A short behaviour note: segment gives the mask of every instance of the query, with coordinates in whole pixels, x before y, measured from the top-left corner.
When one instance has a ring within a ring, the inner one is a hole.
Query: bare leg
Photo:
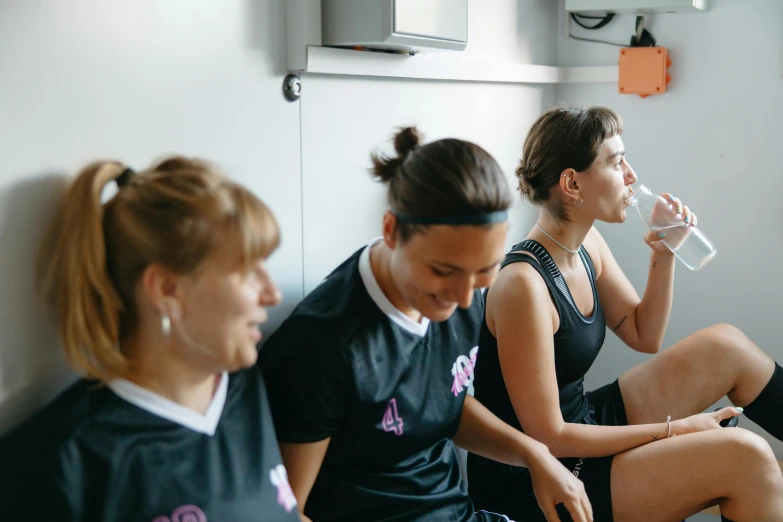
[[[620,454],[614,458],[611,479],[614,518],[615,522],[667,522],[680,521],[711,505],[719,504],[723,515],[737,522],[783,522],[783,478],[768,443],[759,437],[743,429],[720,429],[661,440]]]
[[[775,369],[775,362],[738,329],[730,325],[720,324],[701,330],[666,349],[648,361],[633,368],[623,374],[619,380],[629,424],[639,424],[663,422],[669,414],[674,419],[683,418],[703,411],[726,394],[735,406],[746,406],[756,398],[769,381]]]

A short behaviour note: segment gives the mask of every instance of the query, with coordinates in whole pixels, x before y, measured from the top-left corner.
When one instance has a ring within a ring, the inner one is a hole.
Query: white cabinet
[[[566,12],[580,12],[607,11],[620,14],[637,13],[654,13],[658,14],[665,13],[696,13],[706,11],[708,7],[708,0],[566,0]]]
[[[443,50],[462,50],[467,46],[468,28],[468,0],[321,0],[323,46],[357,47],[418,53]]]

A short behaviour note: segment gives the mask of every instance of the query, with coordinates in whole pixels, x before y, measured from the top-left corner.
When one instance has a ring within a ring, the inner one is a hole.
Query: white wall
[[[0,11],[0,152],[4,168],[0,172],[0,434],[34,411],[73,376],[66,370],[51,331],[34,304],[32,267],[36,246],[65,175],[71,175],[88,161],[100,158],[117,158],[141,169],[163,154],[178,153],[203,156],[220,164],[231,176],[247,185],[269,203],[283,226],[283,245],[269,265],[288,302],[271,316],[273,325],[302,297],[301,202],[298,106],[284,101],[281,92],[284,65],[283,4],[277,0],[136,0],[132,1],[74,0],[67,2],[3,2]]]
[[[552,30],[558,20],[558,9],[551,0],[469,0],[469,17],[468,44],[462,55],[467,58],[493,61],[542,65],[557,65],[557,35]]]
[[[302,103],[287,103],[280,94],[284,70],[284,0],[135,0],[131,1],[73,0],[66,2],[3,2],[0,6],[0,152],[4,167],[0,172],[0,433],[7,431],[44,404],[74,376],[64,366],[53,333],[34,303],[32,269],[36,246],[66,177],[95,158],[118,158],[139,169],[167,152],[199,155],[217,162],[233,177],[247,185],[271,205],[283,228],[283,246],[271,259],[270,268],[285,294],[286,303],[271,316],[268,334],[315,283],[348,254],[380,231],[380,217],[384,208],[383,191],[366,175],[370,151],[387,143],[395,126],[416,123],[430,140],[449,135],[471,139],[487,148],[511,177],[526,129],[537,115],[554,101],[554,87],[393,80],[305,75]],[[556,61],[557,5],[549,0],[471,0],[467,58],[553,65]],[[517,210],[516,238],[530,222],[529,211]]]
[[[396,127],[415,123],[429,141],[448,136],[471,140],[486,148],[498,161],[511,180],[525,132],[544,106],[553,103],[552,87],[544,88],[495,84],[454,83],[445,88],[441,83],[349,78],[308,77],[303,82],[308,95],[303,100],[304,227],[305,289],[310,291],[344,258],[381,232],[381,218],[386,209],[385,186],[373,182],[368,173],[370,151],[376,149],[391,152],[390,139]],[[524,223],[531,221],[517,204],[508,244],[525,235]]]
[[[618,94],[616,85],[560,85],[556,90],[556,100],[582,105],[606,105],[618,111],[625,120],[624,140],[629,161],[642,182],[656,191],[669,191],[682,198],[698,215],[701,228],[719,249],[715,260],[699,273],[677,265],[674,306],[665,341],[667,346],[705,326],[723,321],[740,327],[774,359],[783,361],[779,326],[783,285],[777,271],[783,252],[781,194],[783,187],[779,157],[783,127],[783,79],[781,73],[783,5],[779,0],[711,0],[709,12],[701,14],[672,14],[653,16],[649,28],[660,44],[670,48],[672,81],[666,94],[646,98]],[[629,214],[629,221],[621,226],[599,226],[620,264],[640,294],[645,288],[649,251],[641,239],[644,229],[638,216]],[[561,9],[558,54],[559,66],[617,64],[618,49],[605,45],[575,41],[564,36],[565,13]],[[604,349],[587,377],[588,388],[608,382],[625,370],[647,358],[624,347],[613,335],[609,335]],[[627,43],[634,26],[634,16],[621,16],[603,30],[586,32],[575,27],[579,35]],[[778,456],[783,458],[783,444],[769,438]]]
[[[384,186],[373,182],[368,173],[371,150],[391,151],[390,140],[397,127],[414,124],[424,133],[426,142],[448,136],[471,140],[488,150],[498,161],[514,187],[513,175],[527,129],[543,109],[554,102],[554,86],[538,86],[465,82],[445,82],[349,77],[304,74],[302,103],[305,290],[309,291],[346,257],[381,232],[381,217],[386,208]],[[556,35],[553,30],[557,20],[557,4],[548,0],[472,0],[469,4],[469,41],[464,58],[547,65],[554,65],[556,58]],[[508,246],[525,235],[532,222],[531,209],[517,204]]]

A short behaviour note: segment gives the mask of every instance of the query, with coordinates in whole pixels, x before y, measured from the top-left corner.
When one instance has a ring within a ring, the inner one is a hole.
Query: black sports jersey
[[[397,310],[382,292],[371,270],[369,258],[370,246],[355,253],[305,298],[261,350],[261,363],[270,392],[272,412],[280,442],[307,443],[332,437],[325,458],[305,507],[305,513],[315,521],[449,521],[508,520],[501,515],[475,513],[460,476],[453,438],[458,428],[467,387],[472,383],[483,304],[478,291],[469,310],[459,309],[445,322],[431,323],[425,318],[418,324]]]
[[[209,410],[202,416],[126,381],[115,381],[107,387],[85,379],[71,386],[41,412],[0,441],[0,502],[3,520],[53,522],[184,522],[299,521],[296,506],[277,447],[262,376],[256,367],[222,377]]]
[[[583,386],[584,376],[596,358],[604,342],[606,331],[605,317],[597,294],[594,264],[584,247],[580,248],[579,254],[591,284],[595,310],[590,317],[585,317],[576,306],[564,278],[546,249],[536,241],[526,240],[514,246],[502,264],[501,269],[510,264],[518,262],[528,263],[539,272],[546,283],[560,319],[560,325],[554,336],[554,358],[561,413],[565,422],[580,423],[590,414],[590,403]],[[482,360],[476,369],[475,397],[503,421],[520,430],[521,426],[509,398],[499,360],[497,340],[489,330],[484,319],[480,337]],[[503,465],[470,453],[468,460],[469,482],[473,491],[474,478],[477,488],[491,488],[494,481],[508,480],[515,475],[527,473],[527,469]],[[516,251],[532,253],[536,258]]]

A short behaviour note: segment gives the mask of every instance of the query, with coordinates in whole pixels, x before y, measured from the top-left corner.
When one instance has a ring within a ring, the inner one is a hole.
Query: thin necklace
[[[542,228],[537,221],[536,224],[537,228],[549,238],[553,241],[559,246],[568,252],[572,254],[576,254],[579,253],[579,248],[581,248],[581,246],[575,250],[570,249],[565,246],[553,237]]]

